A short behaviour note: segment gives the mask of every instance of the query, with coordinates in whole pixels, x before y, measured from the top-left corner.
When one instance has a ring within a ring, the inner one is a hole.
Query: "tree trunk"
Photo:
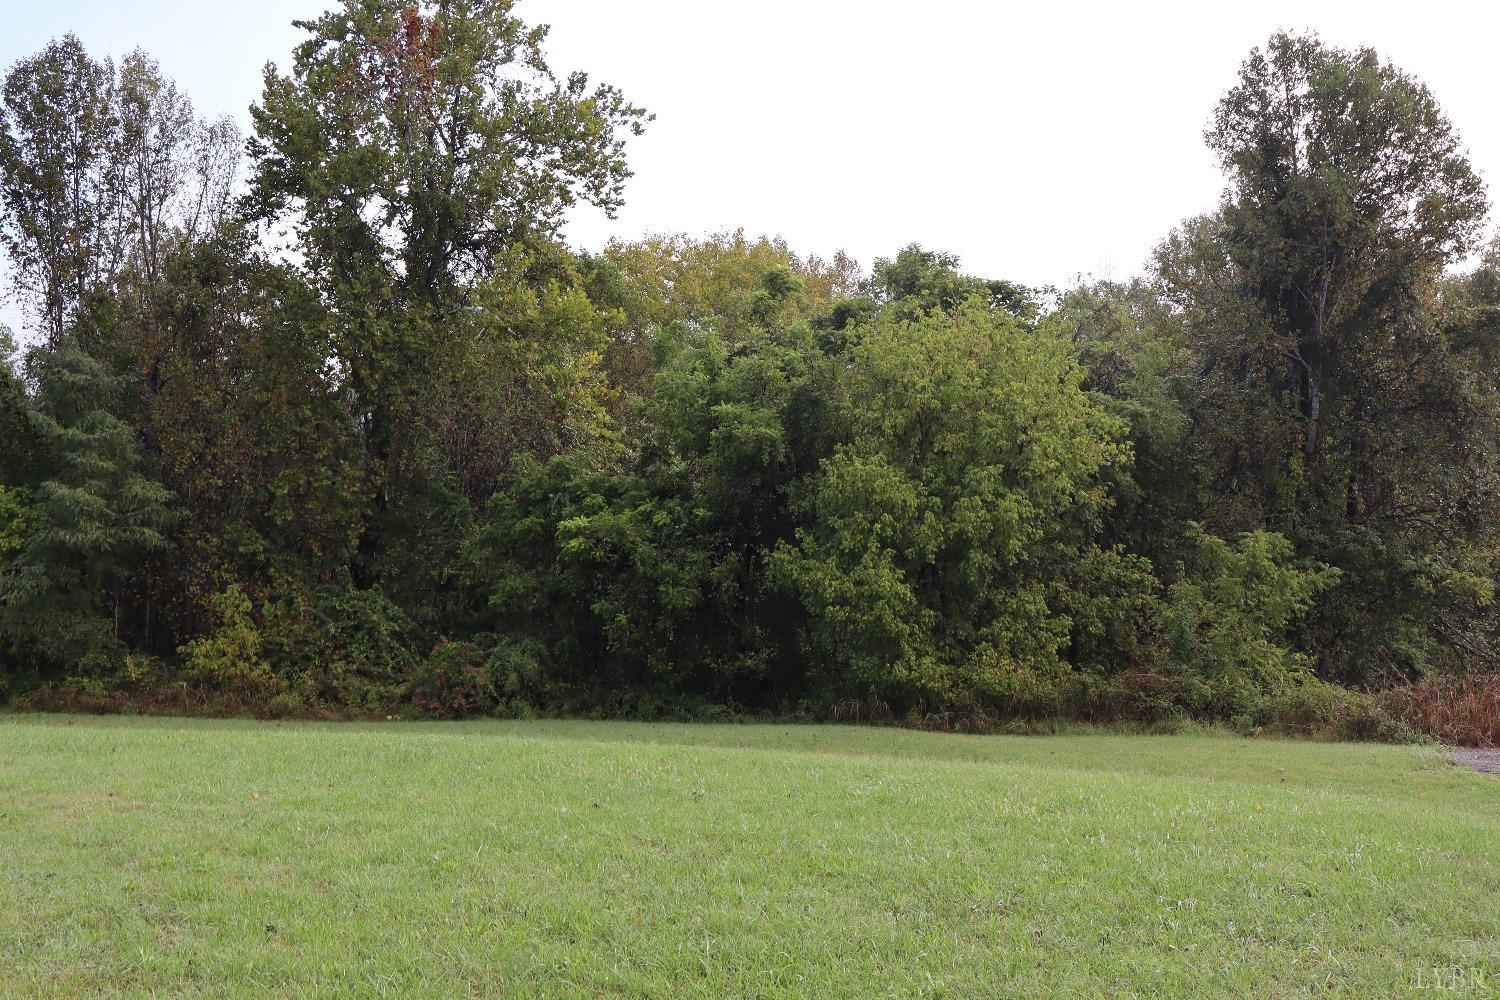
[[[1303,445],[1304,462],[1310,465],[1314,457],[1318,443],[1322,402],[1322,377],[1320,373],[1309,373],[1308,378],[1308,413]]]

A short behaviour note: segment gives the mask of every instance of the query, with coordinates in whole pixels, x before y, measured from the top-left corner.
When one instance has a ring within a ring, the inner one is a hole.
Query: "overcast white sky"
[[[1493,57],[1500,5],[1472,0],[1272,0],[1260,3],[1172,2],[1033,2],[826,0],[521,0],[517,10],[529,21],[553,24],[550,52],[556,70],[580,69],[616,85],[658,117],[629,155],[636,173],[617,221],[582,212],[569,228],[574,245],[594,248],[610,237],[676,229],[696,233],[729,228],[783,235],[798,251],[826,254],[842,247],[864,263],[914,241],[961,255],[968,271],[1033,283],[1066,284],[1079,274],[1126,276],[1139,270],[1152,245],[1179,219],[1214,206],[1221,179],[1200,138],[1208,116],[1247,52],[1278,28],[1314,29],[1339,46],[1371,45],[1429,84],[1466,140],[1475,164],[1488,179],[1500,176],[1500,83]],[[206,113],[247,117],[266,60],[284,64],[299,34],[288,22],[324,10],[327,0],[9,0],[0,61],[5,67],[69,30],[97,55],[120,55],[138,45],[153,53]],[[15,310],[5,309],[0,320],[19,327]]]

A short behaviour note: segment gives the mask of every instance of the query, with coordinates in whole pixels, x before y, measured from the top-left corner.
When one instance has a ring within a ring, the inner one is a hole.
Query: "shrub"
[[[1398,717],[1391,713],[1374,696],[1308,677],[1266,698],[1256,716],[1257,723],[1283,733],[1341,740],[1377,740],[1395,742],[1409,741],[1413,734]]]
[[[1174,669],[1187,681],[1186,706],[1198,715],[1222,718],[1253,713],[1264,698],[1285,692],[1310,675],[1311,662],[1290,646],[1289,628],[1309,610],[1315,597],[1338,581],[1338,570],[1297,561],[1292,543],[1281,535],[1266,531],[1246,532],[1232,543],[1193,527],[1195,550],[1192,562],[1169,592],[1166,639]]]
[[[183,676],[189,683],[240,694],[257,701],[271,698],[282,689],[282,681],[273,672],[264,652],[265,641],[261,630],[255,619],[252,602],[238,584],[233,584],[210,602],[212,610],[220,616],[220,624],[215,631],[185,644],[178,650],[183,658]]]
[[[1456,745],[1490,747],[1500,745],[1500,673],[1473,672],[1459,675],[1431,676],[1412,684],[1388,690],[1378,695],[1378,703],[1387,711],[1417,732]]]
[[[153,656],[135,653],[131,653],[124,656],[119,682],[122,687],[135,691],[150,691],[159,686],[168,674],[166,666],[162,661]]]
[[[497,697],[497,711],[509,716],[528,717],[538,714],[542,707],[559,705],[562,696],[555,679],[547,668],[546,651],[539,642],[529,639],[513,639],[508,637],[497,642],[491,651],[486,666],[492,687]]]
[[[426,716],[439,719],[460,718],[492,712],[496,708],[497,701],[485,651],[473,643],[444,641],[438,644],[415,671],[408,686],[407,697],[412,708]]]
[[[277,673],[292,685],[306,702],[362,710],[381,711],[400,702],[419,662],[414,628],[402,610],[378,590],[360,590],[350,587],[329,587],[308,591],[288,587],[266,610],[266,655]]]
[[[1124,720],[1143,722],[1159,722],[1180,716],[1183,712],[1182,704],[1190,685],[1186,678],[1149,671],[1129,670],[1089,687],[1083,707],[1084,715],[1093,719]]]

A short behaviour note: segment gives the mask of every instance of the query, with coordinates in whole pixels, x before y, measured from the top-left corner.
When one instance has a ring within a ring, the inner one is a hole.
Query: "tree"
[[[1300,425],[1299,448],[1309,471],[1318,463],[1327,417],[1345,403],[1358,407],[1361,388],[1381,377],[1370,361],[1419,308],[1422,289],[1474,246],[1486,211],[1483,185],[1464,157],[1460,140],[1426,88],[1367,49],[1351,53],[1323,45],[1314,37],[1279,34],[1243,64],[1240,83],[1221,101],[1206,139],[1231,179],[1221,220],[1224,248],[1242,286],[1260,308],[1264,336],[1250,347],[1279,357],[1286,369],[1278,384],[1293,391]],[[1355,434],[1337,443],[1357,453],[1361,443]]]
[[[239,131],[228,118],[210,124],[195,118],[191,103],[142,51],[131,52],[116,71],[113,62],[93,60],[70,34],[12,68],[5,81],[0,116],[0,242],[11,255],[15,283],[34,312],[47,341],[56,344],[96,298],[107,297],[124,266],[133,267],[137,292],[160,279],[165,257],[173,246],[205,237],[227,220],[240,143]]]
[[[119,132],[118,139],[119,228],[145,287],[161,280],[169,251],[211,236],[229,218],[233,185],[240,155],[241,135],[231,119],[207,122],[196,119],[191,101],[163,74],[155,60],[137,48],[121,62],[117,87]]]
[[[37,444],[29,413],[30,404],[18,358],[18,349],[14,336],[8,328],[0,325],[0,485],[18,485],[27,481],[35,468]]]
[[[1345,570],[1344,583],[1321,599],[1304,633],[1326,673],[1352,681],[1382,670],[1418,671],[1438,649],[1432,625],[1453,613],[1472,617],[1487,600],[1484,525],[1497,500],[1488,458],[1467,445],[1492,408],[1476,394],[1433,306],[1444,269],[1473,247],[1486,208],[1483,187],[1463,155],[1459,139],[1426,88],[1366,49],[1348,53],[1304,36],[1277,35],[1244,63],[1239,84],[1222,100],[1206,138],[1230,177],[1224,205],[1215,216],[1191,221],[1161,247],[1157,268],[1165,293],[1180,311],[1200,392],[1190,408],[1204,455],[1217,456],[1204,512],[1211,529],[1226,534],[1267,526],[1290,535],[1304,554]]]
[[[1106,517],[1105,539],[1150,559],[1160,572],[1166,572],[1185,555],[1189,520],[1200,515],[1204,460],[1189,415],[1197,382],[1191,375],[1194,359],[1186,343],[1182,322],[1156,288],[1142,280],[1123,283],[1104,281],[1082,284],[1062,295],[1057,308],[1045,317],[1042,327],[1072,342],[1085,373],[1083,388],[1109,412],[1129,427],[1132,462],[1111,469],[1113,503]]]
[[[363,518],[359,440],[339,385],[329,370],[323,333],[328,318],[319,299],[295,270],[267,262],[244,230],[233,227],[213,238],[180,245],[165,259],[160,279],[144,289],[141,299],[124,295],[100,330],[117,370],[131,374],[125,392],[128,413],[152,474],[174,493],[180,516],[166,545],[154,551],[132,582],[155,610],[152,646],[167,655],[218,617],[213,601],[234,583],[258,600],[273,583],[294,586],[335,578],[346,571]]]
[[[1187,531],[1193,544],[1188,559],[1190,566],[1170,588],[1165,639],[1172,652],[1172,663],[1186,689],[1180,695],[1198,715],[1223,717],[1252,712],[1267,694],[1281,696],[1310,676],[1308,658],[1294,650],[1290,628],[1310,610],[1317,595],[1337,585],[1340,572],[1324,565],[1300,565],[1290,541],[1276,532],[1245,532],[1231,543],[1203,532],[1191,523]]]
[[[74,35],[68,35],[16,64],[5,77],[0,115],[0,193],[3,197],[0,237],[12,261],[15,282],[34,312],[49,343],[59,342],[78,309],[111,276],[118,261],[112,207],[117,187],[115,144],[118,127],[113,64],[92,60]]]
[[[1060,699],[1071,624],[1061,598],[1070,565],[1088,556],[1108,501],[1103,472],[1128,457],[1121,426],[1086,396],[1066,342],[1036,334],[987,298],[975,296],[950,313],[889,308],[856,334],[837,397],[847,402],[843,420],[851,435],[795,495],[801,528],[777,549],[772,570],[808,609],[806,654],[826,689],[854,699],[873,695],[897,706],[1032,708]]]
[[[725,343],[735,345],[755,330],[800,319],[808,321],[827,313],[835,300],[857,293],[857,265],[841,252],[830,260],[794,254],[782,239],[750,238],[740,230],[696,238],[681,234],[654,235],[634,243],[612,241],[599,256],[614,269],[624,288],[620,305],[634,333],[641,334],[679,322],[713,326]]]
[[[431,460],[444,446],[424,437],[423,412],[433,405],[446,412],[444,426],[461,427],[494,419],[483,410],[453,414],[479,396],[490,377],[509,378],[516,373],[486,370],[458,386],[426,378],[436,356],[474,358],[488,350],[474,341],[492,341],[491,356],[507,357],[504,342],[523,333],[477,315],[497,293],[493,280],[522,255],[549,256],[566,209],[582,200],[613,213],[629,173],[623,154],[626,138],[641,132],[646,116],[611,86],[590,87],[583,73],[554,77],[541,51],[547,29],[529,27],[512,15],[512,0],[445,0],[417,5],[400,0],[346,0],[339,8],[313,21],[297,22],[310,36],[297,48],[289,76],[268,66],[262,102],[251,111],[257,131],[250,143],[254,164],[250,205],[261,218],[294,220],[301,257],[329,313],[328,352],[340,365],[366,441],[369,512],[361,544],[360,577],[366,585],[376,579],[397,492],[405,489],[449,491],[452,471]],[[540,288],[559,275],[545,266],[525,276]],[[435,388],[453,394],[436,404],[430,394]]]
[[[1025,320],[1034,320],[1039,312],[1037,291],[1004,279],[985,279],[963,274],[959,271],[959,259],[951,254],[926,250],[915,244],[903,248],[893,259],[877,259],[864,289],[879,303],[905,302],[914,310],[939,309],[951,312],[975,297]]]
[[[122,381],[68,338],[54,348],[32,352],[33,376],[40,390],[28,415],[41,449],[40,464],[28,486],[30,497],[20,541],[0,564],[0,638],[34,666],[85,674],[109,668],[124,648],[123,640],[140,635],[122,595],[128,575],[148,551],[163,544],[163,530],[171,520],[168,491],[144,474],[133,430],[115,411],[121,401]]]
[[[590,87],[581,72],[558,81],[541,52],[547,29],[528,27],[511,14],[512,0],[441,0],[420,5],[398,0],[346,0],[340,8],[314,21],[295,22],[312,36],[297,48],[289,78],[268,66],[262,103],[253,109],[254,201],[267,216],[296,212],[310,266],[340,284],[354,283],[353,265],[374,265],[396,277],[412,299],[454,306],[468,282],[487,273],[500,250],[533,237],[553,238],[568,208],[582,199],[612,213],[620,204],[628,170],[623,157],[624,136],[640,134],[646,115],[610,86]]]
[[[489,591],[489,631],[507,637],[509,672],[529,674],[533,700],[541,678],[551,684],[552,696],[580,706],[662,699],[700,698],[768,706],[801,690],[794,637],[801,610],[769,581],[765,564],[774,545],[793,536],[791,493],[831,448],[826,391],[831,366],[816,351],[806,329],[757,331],[730,349],[717,333],[678,323],[660,332],[656,374],[635,421],[635,445],[604,467],[563,455],[545,464],[528,461],[517,481],[495,499],[476,547],[480,576]],[[517,660],[533,665],[518,672]]]

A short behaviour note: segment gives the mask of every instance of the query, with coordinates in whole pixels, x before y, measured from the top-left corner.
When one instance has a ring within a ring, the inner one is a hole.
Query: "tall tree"
[[[626,136],[639,133],[647,117],[611,86],[590,87],[583,73],[556,78],[541,52],[547,29],[527,26],[512,14],[512,0],[346,0],[339,8],[314,21],[297,22],[310,36],[297,48],[289,76],[268,67],[262,102],[251,111],[254,119],[252,205],[263,218],[294,220],[302,258],[331,313],[329,353],[342,365],[366,435],[373,519],[361,548],[368,559],[381,547],[378,522],[389,507],[401,452],[418,448],[419,401],[431,387],[423,375],[445,340],[473,336],[503,339],[520,335],[497,324],[465,321],[503,258],[552,243],[567,209],[581,200],[614,212],[629,174],[623,155]],[[540,286],[557,275],[532,274]]]
[[[28,421],[40,453],[27,486],[31,499],[20,540],[0,565],[0,639],[35,665],[69,671],[106,669],[128,641],[143,634],[125,600],[128,578],[145,554],[164,543],[163,530],[171,520],[168,492],[144,472],[135,433],[119,414],[125,383],[68,337],[54,349],[38,348],[31,353],[32,375],[39,388],[36,400],[28,400]]]
[[[118,256],[112,204],[118,188],[116,151],[117,121],[113,64],[92,60],[76,37],[70,34],[16,64],[5,77],[0,107],[0,239],[11,257],[15,281],[49,342],[58,343],[80,306],[113,272]]]
[[[625,179],[624,136],[639,133],[647,117],[610,86],[591,87],[582,72],[556,79],[543,56],[546,27],[529,27],[512,15],[513,0],[345,0],[340,9],[297,25],[312,35],[296,49],[290,77],[268,67],[262,103],[254,109],[255,202],[267,214],[296,213],[310,265],[336,282],[349,283],[355,265],[378,265],[418,300],[442,301],[487,272],[497,252],[530,236],[554,237],[569,207],[582,199],[612,213],[621,203]]]
[[[178,245],[191,243],[211,235],[230,215],[232,193],[240,154],[241,136],[232,120],[203,121],[196,118],[192,103],[151,57],[138,48],[121,62],[117,90],[118,100],[117,175],[119,204],[116,223],[146,286],[161,280],[167,255]]]
[[[1342,585],[1323,596],[1307,630],[1325,671],[1355,680],[1382,669],[1418,670],[1441,644],[1431,626],[1448,614],[1472,619],[1489,594],[1483,523],[1497,497],[1483,459],[1464,444],[1489,407],[1474,395],[1433,305],[1445,268],[1474,248],[1486,209],[1484,189],[1464,155],[1458,136],[1425,86],[1367,50],[1343,51],[1310,37],[1281,34],[1245,61],[1239,82],[1221,102],[1206,137],[1229,176],[1224,203],[1218,214],[1190,222],[1163,245],[1157,266],[1165,292],[1181,311],[1201,396],[1190,406],[1205,454],[1218,457],[1206,514],[1218,531],[1277,528],[1298,542],[1300,551],[1345,570]],[[1431,486],[1447,482],[1445,500]]]
[[[12,68],[4,83],[0,122],[0,242],[10,255],[15,283],[48,342],[56,344],[94,297],[107,295],[125,267],[133,271],[132,286],[140,295],[162,276],[165,259],[174,248],[212,233],[229,218],[241,144],[238,128],[228,118],[209,123],[196,118],[191,103],[145,52],[133,51],[116,70],[112,62],[91,59],[75,36],[68,35]]]
[[[1206,139],[1230,178],[1221,224],[1226,251],[1267,324],[1259,349],[1279,355],[1286,373],[1281,380],[1296,398],[1302,459],[1310,466],[1317,464],[1329,414],[1348,401],[1357,405],[1359,384],[1380,377],[1367,362],[1409,322],[1423,291],[1452,262],[1473,249],[1487,208],[1482,184],[1465,157],[1460,140],[1427,88],[1366,49],[1350,52],[1323,45],[1314,37],[1279,34],[1244,63],[1239,84],[1221,101]],[[1359,449],[1357,437],[1345,437],[1344,447]]]

